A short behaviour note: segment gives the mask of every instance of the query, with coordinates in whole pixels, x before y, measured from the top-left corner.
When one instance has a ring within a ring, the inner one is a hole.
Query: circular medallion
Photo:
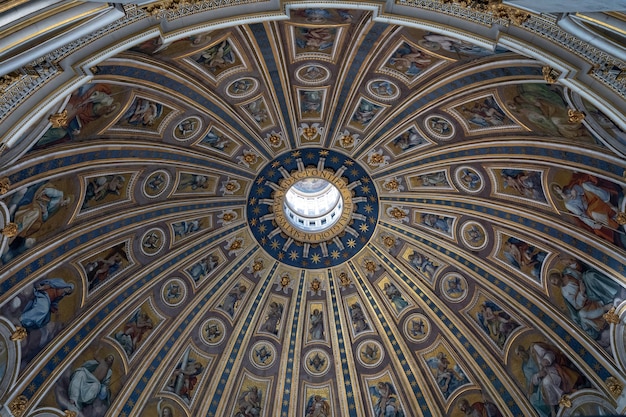
[[[186,293],[186,289],[185,285],[182,280],[177,278],[173,278],[165,283],[161,291],[162,298],[165,303],[170,306],[174,306],[178,305],[182,302],[185,297]]]
[[[409,317],[405,322],[404,327],[405,335],[411,340],[415,342],[420,342],[427,338],[430,333],[430,323],[428,319],[424,315],[419,313],[415,313]]]
[[[195,116],[186,118],[177,124],[173,131],[173,135],[177,140],[181,141],[185,141],[195,136],[199,131],[202,126],[202,122],[200,118]]]
[[[241,98],[249,96],[257,90],[259,84],[257,80],[253,78],[245,77],[236,80],[229,85],[226,91],[228,96],[235,98]]]
[[[156,255],[163,247],[165,239],[165,233],[162,229],[158,228],[154,228],[149,230],[142,236],[141,241],[141,249],[144,254],[150,256]]]
[[[274,346],[270,343],[266,341],[260,341],[253,345],[250,351],[250,357],[251,361],[257,368],[262,369],[266,369],[270,367],[275,361],[276,357],[276,350]]]
[[[315,376],[319,376],[323,375],[329,371],[330,365],[330,360],[327,353],[325,351],[318,349],[314,349],[305,355],[305,369],[310,375]]]
[[[461,275],[457,273],[449,273],[442,278],[441,283],[441,294],[448,300],[452,302],[459,302],[466,298],[468,291],[468,287],[466,279]]]
[[[479,250],[484,248],[488,242],[488,238],[484,227],[480,224],[474,221],[466,221],[461,227],[461,237],[464,245],[471,249],[475,250]]]
[[[224,324],[221,320],[214,318],[210,318],[203,323],[200,331],[202,340],[209,345],[218,345],[224,340],[225,336],[225,328]]]
[[[297,69],[295,73],[297,80],[304,84],[313,85],[320,84],[324,82],[330,78],[330,71],[326,67],[319,65],[306,65]]]
[[[145,180],[143,188],[144,194],[149,198],[155,198],[161,195],[165,191],[168,186],[170,182],[170,175],[167,171],[159,170],[154,172]]]
[[[483,179],[481,174],[473,168],[465,166],[461,166],[455,170],[455,179],[460,188],[469,193],[477,193],[483,190],[485,182]]]
[[[367,85],[367,88],[369,93],[376,98],[382,101],[390,101],[398,98],[400,94],[400,90],[395,83],[387,80],[381,79],[371,80]]]
[[[430,134],[436,139],[445,140],[451,139],[454,135],[455,131],[454,127],[449,120],[441,116],[429,116],[425,121],[425,127]]]
[[[358,345],[357,350],[359,352],[358,359],[361,364],[366,367],[370,368],[375,367],[381,363],[384,357],[384,351],[382,346],[379,342],[372,340],[367,340],[362,342]]]
[[[269,162],[259,174],[248,196],[247,218],[256,239],[274,258],[289,265],[314,269],[335,266],[353,257],[371,237],[378,220],[378,199],[375,187],[367,172],[357,162],[346,156],[334,151],[316,148],[306,148],[284,154]]]

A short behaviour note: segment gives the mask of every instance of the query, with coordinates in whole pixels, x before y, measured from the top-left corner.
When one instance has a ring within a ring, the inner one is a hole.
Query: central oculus
[[[322,178],[310,177],[301,180],[292,185],[286,193],[283,208],[286,216],[292,225],[305,231],[322,231],[328,229],[337,222],[341,214],[343,207],[343,201],[340,191],[330,182]]]
[[[375,185],[368,173],[357,161],[340,152],[328,149],[304,147],[300,149],[286,152],[267,162],[257,175],[249,191],[246,212],[247,220],[251,231],[263,249],[278,261],[292,266],[313,269],[340,265],[355,256],[372,237],[378,221],[379,204]]]
[[[336,175],[333,170],[308,167],[291,173],[287,177],[280,180],[274,195],[274,211],[277,225],[289,236],[300,242],[317,243],[331,239],[344,231],[352,216],[353,207],[352,196],[345,178]]]

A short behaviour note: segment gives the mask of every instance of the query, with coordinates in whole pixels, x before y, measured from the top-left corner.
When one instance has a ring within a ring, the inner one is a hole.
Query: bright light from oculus
[[[286,192],[283,207],[286,217],[292,225],[299,229],[306,231],[322,231],[328,229],[338,221],[341,216],[343,205],[343,201],[340,191],[332,184],[324,179],[320,178],[310,177],[301,180],[292,185]]]

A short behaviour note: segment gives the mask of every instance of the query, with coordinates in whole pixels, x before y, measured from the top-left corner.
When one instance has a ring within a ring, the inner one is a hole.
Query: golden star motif
[[[316,264],[320,262],[321,258],[321,256],[317,253],[312,256],[312,262]]]
[[[315,157],[315,156],[312,152],[308,152],[310,153],[307,153],[306,158],[309,159],[314,159]]]
[[[284,252],[279,252],[277,255],[277,256],[279,260],[283,260],[285,255],[284,256]]]
[[[291,164],[292,160],[291,158],[285,158],[284,163],[286,165]]]
[[[352,166],[354,163],[354,161],[350,160],[345,160],[344,163],[344,165],[348,166]]]
[[[353,248],[356,246],[356,241],[352,238],[347,241],[347,243],[348,247]]]
[[[330,255],[334,259],[338,259],[340,255],[338,250],[333,250]]]
[[[279,161],[275,161],[270,165],[274,168],[276,168],[280,166],[281,164],[281,162]]]
[[[261,233],[264,233],[266,230],[266,226],[265,224],[261,224],[259,228],[258,227],[258,231]]]
[[[292,157],[296,158],[300,156],[301,154],[301,152],[299,151],[295,151],[291,153]]]
[[[264,187],[258,187],[256,191],[257,195],[260,195],[264,194],[265,190]]]
[[[265,179],[262,175],[261,177],[259,177],[256,181],[257,184],[260,185],[265,181]]]
[[[359,171],[355,168],[356,169],[352,169],[350,172],[353,177],[356,177],[359,173]]]
[[[261,210],[259,206],[256,207],[252,210],[255,215],[259,215]]]
[[[320,150],[319,153],[320,156],[327,156],[329,153],[329,151],[327,150]]]
[[[298,259],[299,255],[297,251],[294,250],[290,252],[289,256],[291,260],[295,260]]]
[[[362,223],[359,227],[359,229],[360,231],[365,233],[366,232],[370,229],[369,228],[365,223]]]
[[[364,176],[364,177],[361,178],[361,182],[366,184],[370,182],[370,179],[369,178]]]
[[[267,241],[267,239],[265,236],[261,238],[261,243],[262,245],[266,245]]]
[[[250,221],[250,225],[252,226],[256,226],[258,222],[258,219],[256,218],[252,218]]]
[[[365,208],[364,206],[364,210],[368,213],[371,213],[373,211],[373,207],[369,204],[366,204]]]
[[[270,245],[272,249],[276,250],[280,246],[279,242],[274,239],[271,243],[271,245]]]
[[[331,159],[331,162],[335,164],[337,164],[339,162],[339,158],[337,156],[333,156]]]
[[[375,224],[376,220],[375,217],[369,217],[368,219],[370,223],[371,224]]]
[[[368,194],[370,193],[370,189],[369,186],[362,186],[361,189],[363,193]]]
[[[249,205],[253,206],[257,204],[257,198],[255,197],[251,197],[249,200]]]

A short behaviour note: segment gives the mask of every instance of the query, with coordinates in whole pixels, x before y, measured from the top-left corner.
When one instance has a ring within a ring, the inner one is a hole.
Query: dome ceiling
[[[626,353],[623,325],[610,322],[623,312],[626,233],[619,214],[624,212],[623,146],[626,134],[587,97],[560,83],[546,84],[542,62],[478,36],[452,35],[448,27],[403,26],[375,18],[377,11],[348,4],[343,8],[290,8],[286,18],[234,24],[208,31],[196,27],[169,39],[148,28],[121,42],[130,45],[97,61],[90,78],[62,90],[52,112],[33,122],[2,171],[9,185],[0,203],[3,225],[16,224],[16,235],[2,237],[0,276],[0,396],[9,405],[25,399],[28,415],[59,416],[67,409],[81,416],[464,416],[536,416],[615,414],[620,410],[611,383],[623,384]],[[340,219],[326,230],[299,228],[284,210],[284,194],[296,181],[323,177],[341,193]],[[18,326],[27,330],[24,340],[9,340]],[[578,109],[587,116],[581,120],[567,110]]]

